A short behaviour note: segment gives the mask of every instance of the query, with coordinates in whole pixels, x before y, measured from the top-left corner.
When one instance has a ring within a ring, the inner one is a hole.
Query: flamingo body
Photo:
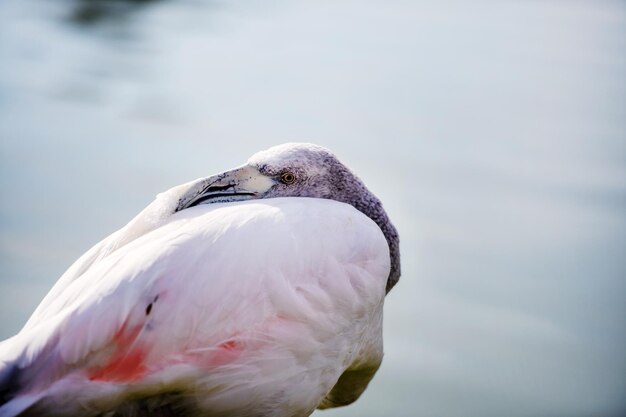
[[[116,410],[117,415],[131,415],[142,412],[221,416],[306,416],[321,404],[343,373],[352,369],[374,373],[382,359],[382,309],[390,263],[388,245],[378,225],[349,204],[313,198],[275,198],[265,200],[203,205],[176,212],[161,225],[106,254],[88,256],[81,262],[92,261],[86,269],[62,288],[53,288],[53,300],[45,300],[35,317],[20,334],[0,345],[2,356],[21,369],[16,381],[20,393],[0,409],[0,416],[16,415],[23,410],[36,416],[54,410],[50,415],[99,415],[102,410]],[[102,252],[106,242],[92,251]]]

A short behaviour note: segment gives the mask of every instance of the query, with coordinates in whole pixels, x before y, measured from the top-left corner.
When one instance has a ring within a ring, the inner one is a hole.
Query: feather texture
[[[2,374],[9,383],[7,401],[0,409],[1,417],[54,410],[54,415],[100,415],[105,409],[121,415],[133,415],[146,410],[166,410],[174,414],[185,409],[190,415],[287,416],[308,415],[316,408],[352,402],[363,390],[382,360],[382,310],[390,264],[388,244],[378,224],[350,205],[320,198],[274,198],[233,203],[218,203],[193,207],[168,216],[140,217],[87,252],[55,286],[20,334],[0,344],[0,355],[4,362]],[[346,385],[334,387],[346,370]]]

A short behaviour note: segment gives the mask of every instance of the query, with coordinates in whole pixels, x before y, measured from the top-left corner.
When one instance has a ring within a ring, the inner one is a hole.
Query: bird
[[[87,251],[60,277],[18,334],[0,343],[0,417],[29,416],[181,416],[298,417],[311,415],[315,410],[349,405],[359,398],[381,365],[383,354],[382,320],[385,297],[401,277],[399,235],[379,200],[352,171],[325,147],[307,143],[287,143],[256,153],[241,166],[174,187],[162,193],[126,225]]]

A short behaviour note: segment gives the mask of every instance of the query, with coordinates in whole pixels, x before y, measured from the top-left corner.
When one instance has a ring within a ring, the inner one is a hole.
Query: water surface
[[[6,0],[0,8],[0,338],[14,335],[65,268],[91,245],[124,224],[162,189],[238,165],[254,152],[285,141],[311,141],[331,148],[380,196],[402,236],[403,278],[387,299],[385,323],[386,356],[382,368],[362,398],[349,408],[315,413],[321,416],[614,416],[626,414],[626,136],[626,7],[619,1],[294,1],[151,1],[84,20],[75,1]]]

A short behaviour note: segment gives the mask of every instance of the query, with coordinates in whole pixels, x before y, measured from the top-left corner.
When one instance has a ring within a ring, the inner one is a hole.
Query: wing
[[[66,291],[69,286],[92,267],[123,246],[161,226],[166,223],[174,212],[180,197],[194,181],[177,186],[157,195],[154,201],[150,204],[126,225],[121,229],[115,232],[95,245],[70,266],[66,272],[62,275],[36,309],[23,328],[30,329],[41,321],[58,313],[59,299],[63,299],[67,303],[74,300],[67,296],[72,291]]]
[[[127,243],[101,259],[46,300],[46,307],[33,324],[3,344],[1,352],[11,387],[5,394],[17,405],[25,392],[38,393],[28,404],[47,399],[59,407],[100,404],[105,396],[111,405],[131,396],[168,392],[194,380],[195,389],[219,394],[197,400],[213,402],[210,407],[228,407],[223,402],[252,403],[250,384],[257,384],[253,392],[260,398],[276,390],[276,383],[283,383],[286,391],[297,380],[302,401],[315,407],[347,369],[363,368],[362,364],[380,363],[382,352],[380,323],[390,256],[384,236],[375,223],[351,206],[328,200],[289,198],[199,206],[175,214],[160,227]]]

